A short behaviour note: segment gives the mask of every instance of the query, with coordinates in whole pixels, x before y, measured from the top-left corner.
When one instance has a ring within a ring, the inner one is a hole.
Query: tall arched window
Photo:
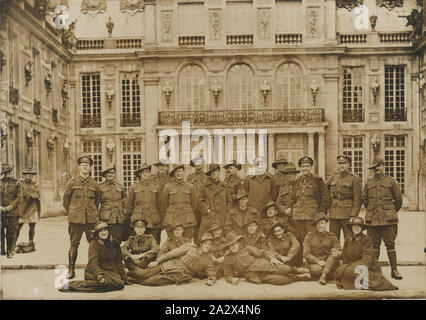
[[[293,63],[285,63],[278,68],[276,76],[276,98],[277,96],[276,107],[279,109],[296,109],[301,108],[302,92],[302,73],[300,67]]]
[[[227,91],[228,99],[228,109],[233,110],[249,110],[254,109],[254,75],[252,69],[248,65],[244,64],[234,64],[230,69],[228,73],[228,93]]]
[[[200,111],[205,110],[205,87],[206,81],[204,72],[200,66],[193,64],[184,67],[181,71],[179,75],[179,102],[180,110],[185,111]]]

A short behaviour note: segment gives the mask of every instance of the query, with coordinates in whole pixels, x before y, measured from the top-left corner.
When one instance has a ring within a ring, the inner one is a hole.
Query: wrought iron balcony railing
[[[343,112],[343,122],[363,122],[365,121],[364,114],[364,109],[344,109]]]
[[[316,108],[314,109],[280,109],[258,110],[231,110],[209,111],[169,111],[159,112],[159,121],[160,125],[181,125],[183,121],[189,121],[195,125],[224,125],[247,124],[272,123],[309,123],[324,122],[324,109],[320,108]]]
[[[95,113],[97,114],[85,114],[81,116],[81,128],[88,128],[101,127],[101,114],[99,113]]]
[[[385,109],[385,121],[392,122],[403,121],[407,121],[407,109],[405,108],[399,108],[395,109]]]
[[[141,114],[139,113],[121,113],[121,126],[123,127],[140,126],[141,124]]]

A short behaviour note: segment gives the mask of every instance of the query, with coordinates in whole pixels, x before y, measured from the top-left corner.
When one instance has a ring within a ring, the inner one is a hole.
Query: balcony
[[[411,38],[412,32],[389,32],[387,33],[380,33],[380,42],[383,43],[404,43],[408,44],[411,42]]]
[[[77,50],[94,50],[115,49],[133,49],[142,48],[143,43],[142,38],[100,38],[96,39],[81,39],[77,40]]]
[[[205,37],[203,36],[179,36],[179,46],[182,47],[204,47],[205,45]]]
[[[181,125],[183,121],[189,121],[194,125],[234,125],[241,124],[245,125],[249,124],[272,123],[315,123],[324,121],[324,109],[317,108],[315,109],[280,109],[258,110],[232,110],[210,111],[171,111],[159,112],[159,121],[160,125]]]
[[[363,122],[365,121],[364,114],[364,109],[344,109],[343,112],[343,122]]]
[[[104,40],[78,40],[77,43],[77,50],[97,50],[104,49]]]
[[[277,45],[284,44],[301,44],[302,42],[302,34],[300,33],[282,33],[278,34],[275,34],[275,44],[279,44]]]
[[[121,113],[120,119],[121,127],[125,127],[140,126],[141,124],[141,114],[139,113]]]
[[[399,108],[395,109],[385,109],[385,120],[386,122],[390,122],[407,121],[407,109],[405,108]]]
[[[226,38],[226,44],[229,45],[242,46],[253,45],[253,35],[251,34],[245,34],[243,35],[227,35]]]
[[[353,45],[366,44],[367,42],[367,34],[355,33],[346,34],[338,34],[339,42],[340,44],[347,45]]]
[[[142,48],[142,39],[138,38],[129,38],[127,39],[115,39],[114,48],[119,49],[127,49],[138,48]]]
[[[101,114],[99,113],[95,113],[97,114],[85,114],[81,116],[81,128],[92,128],[101,127]]]

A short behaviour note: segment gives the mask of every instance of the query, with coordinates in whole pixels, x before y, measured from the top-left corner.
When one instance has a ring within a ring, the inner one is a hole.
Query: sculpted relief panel
[[[172,14],[174,13],[171,11],[162,11],[161,14],[161,23],[162,37],[162,41],[165,42],[169,42],[173,41],[172,24],[173,18]]]
[[[263,9],[258,9],[258,35],[260,39],[268,39],[270,35],[270,9],[269,9],[261,8]]]
[[[210,10],[209,14],[210,26],[210,39],[215,40],[219,40],[221,37],[221,30],[222,26],[221,19],[222,19],[220,10]]]
[[[84,14],[88,13],[89,14],[93,16],[106,11],[106,0],[83,0],[81,6],[81,12]]]

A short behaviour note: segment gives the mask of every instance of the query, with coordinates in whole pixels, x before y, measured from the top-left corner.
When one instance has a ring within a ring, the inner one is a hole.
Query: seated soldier
[[[223,235],[223,228],[220,222],[216,220],[212,224],[208,231],[212,234],[213,238],[212,248],[211,251],[216,270],[217,280],[223,276],[223,265],[222,265],[226,251],[222,248],[225,242],[225,239]]]
[[[183,227],[182,223],[178,222],[174,222],[174,224],[166,231],[169,236],[165,242],[161,246],[159,251],[157,255],[157,257],[159,257],[166,253],[183,245],[190,242],[189,238],[183,237]]]
[[[268,239],[269,250],[279,255],[278,258],[284,263],[291,266],[296,266],[295,258],[300,250],[300,244],[296,237],[290,232],[286,232],[286,229],[284,224],[280,222],[276,222],[270,229],[270,235]]]
[[[249,217],[244,226],[244,231],[242,241],[244,245],[247,245],[255,247],[259,249],[268,249],[268,244],[266,236],[260,228],[258,228],[258,224],[257,220],[253,217]]]
[[[250,246],[244,246],[241,240],[242,236],[238,236],[235,232],[231,232],[226,235],[224,248],[230,249],[228,253],[225,257],[223,264],[224,268],[224,275],[227,282],[235,285],[239,283],[241,277],[245,278],[247,281],[255,283],[265,283],[279,285],[285,285],[300,280],[307,280],[306,276],[309,270],[302,268],[297,268],[284,264],[276,258],[276,254],[264,249],[260,249]]]
[[[339,242],[335,234],[327,231],[326,229],[328,218],[323,212],[316,213],[314,221],[312,223],[316,228],[316,230],[307,234],[303,243],[304,249],[304,257],[308,263],[312,278],[316,280],[319,279],[318,282],[324,285],[326,284],[328,278],[333,278],[334,273],[339,264],[339,260],[342,254],[342,250]]]
[[[295,229],[289,226],[288,221],[288,219],[284,216],[280,216],[278,215],[278,211],[276,203],[272,201],[269,201],[265,207],[263,209],[261,215],[261,219],[260,226],[265,234],[269,233],[270,229],[275,223],[279,222],[283,224],[290,232],[294,233]]]
[[[147,269],[132,270],[128,273],[128,277],[131,282],[149,286],[158,286],[170,284],[177,284],[185,282],[189,282],[192,278],[197,277],[200,273],[208,276],[207,285],[212,286],[216,280],[216,276],[215,269],[211,253],[212,241],[213,239],[210,233],[205,233],[200,240],[200,247],[197,247],[195,244],[187,243],[157,258],[157,260],[150,263]]]
[[[147,268],[148,264],[156,259],[157,254],[159,250],[159,246],[153,236],[153,235],[144,233],[146,232],[147,221],[140,219],[133,222],[133,226],[135,235],[130,236],[128,240],[123,244],[121,248],[126,267],[130,270],[137,268]]]

